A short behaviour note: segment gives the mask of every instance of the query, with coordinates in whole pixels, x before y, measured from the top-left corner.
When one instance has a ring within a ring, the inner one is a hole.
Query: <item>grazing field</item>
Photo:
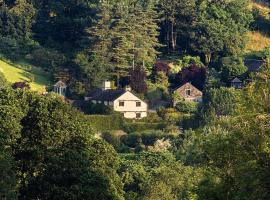
[[[46,86],[50,85],[51,81],[49,75],[45,72],[42,69],[27,65],[22,65],[22,66],[11,64],[5,61],[1,60],[0,61],[0,70],[4,75],[7,80],[11,83],[26,81],[30,82],[30,84],[31,90],[36,91],[41,93],[44,92]]]

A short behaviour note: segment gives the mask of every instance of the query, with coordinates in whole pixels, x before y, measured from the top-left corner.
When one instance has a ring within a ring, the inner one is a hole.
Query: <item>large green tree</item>
[[[193,28],[190,34],[191,43],[191,47],[193,50],[204,54],[205,58],[205,63],[209,64],[213,55],[236,55],[240,53],[244,47],[246,40],[245,35],[249,27],[252,17],[251,13],[248,8],[249,1],[243,0],[234,0],[230,1],[226,0],[216,1],[206,1],[197,1],[197,16],[194,22]]]

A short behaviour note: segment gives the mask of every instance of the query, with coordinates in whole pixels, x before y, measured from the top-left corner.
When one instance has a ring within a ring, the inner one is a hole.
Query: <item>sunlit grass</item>
[[[7,80],[11,83],[26,81],[31,82],[30,84],[31,90],[40,92],[40,93],[44,92],[46,85],[47,87],[50,83],[50,79],[47,73],[40,69],[29,65],[29,66],[24,65],[19,67],[15,65],[2,60],[0,60],[0,70],[4,75]]]
[[[269,37],[262,34],[262,33],[251,31],[253,32],[248,32],[247,36],[249,40],[245,50],[246,52],[250,52],[255,51],[255,52],[263,50],[266,47],[270,46],[270,39]]]

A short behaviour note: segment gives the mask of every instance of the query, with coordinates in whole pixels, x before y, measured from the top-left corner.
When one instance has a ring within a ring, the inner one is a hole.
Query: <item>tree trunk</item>
[[[167,52],[169,55],[170,49],[170,30],[169,25],[170,27],[169,21],[166,21],[166,30],[165,41],[167,48]]]
[[[175,39],[174,27],[174,23],[172,20],[171,25],[171,43],[172,51],[175,51],[176,46]]]
[[[209,64],[211,61],[211,57],[212,57],[211,53],[205,53],[205,64],[208,65],[209,65]]]

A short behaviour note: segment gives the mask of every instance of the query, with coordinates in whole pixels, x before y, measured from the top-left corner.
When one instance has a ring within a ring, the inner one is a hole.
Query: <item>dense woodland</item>
[[[85,113],[80,112],[56,94],[41,95],[25,87],[15,90],[0,71],[0,198],[5,200],[14,199],[43,199],[136,200],[231,200],[270,199],[270,47],[254,52],[246,52],[245,47],[248,42],[247,31],[259,31],[266,36],[270,36],[270,16],[266,17],[247,0],[73,0],[1,0],[0,5],[0,49],[1,59],[26,62],[41,68],[51,76],[52,81],[63,80],[68,84],[68,99],[81,99],[87,92],[100,87],[103,80],[113,80],[116,87],[131,86],[132,90],[153,108],[161,102],[165,102],[146,118],[138,121],[124,119],[121,115],[113,112],[110,107],[88,105]],[[180,98],[170,92],[184,82],[190,82],[204,93],[202,103],[180,101],[174,108],[169,103],[174,99]],[[244,62],[247,58],[262,60],[263,64],[259,71],[249,72]],[[244,86],[241,90],[230,87],[230,82],[235,76],[242,79]]]

